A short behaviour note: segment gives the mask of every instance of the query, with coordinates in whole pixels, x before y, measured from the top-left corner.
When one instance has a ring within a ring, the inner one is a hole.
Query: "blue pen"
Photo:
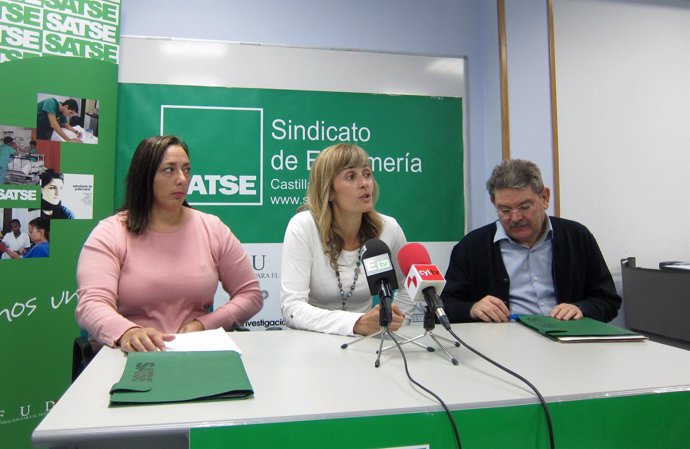
[[[520,317],[522,315],[518,314],[512,314],[508,317],[510,321],[517,321]]]

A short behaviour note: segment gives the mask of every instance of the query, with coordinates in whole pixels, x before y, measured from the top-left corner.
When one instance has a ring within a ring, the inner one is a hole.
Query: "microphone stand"
[[[428,336],[432,339],[445,354],[452,364],[457,366],[459,364],[458,360],[451,355],[441,343],[439,339],[446,341],[448,343],[452,344],[456,347],[460,347],[460,343],[439,335],[434,334],[433,331],[435,327],[435,317],[428,304],[425,306],[424,321],[424,326],[425,332],[422,334],[411,338],[407,338],[400,342],[400,345],[411,343],[423,346],[416,342],[418,340]],[[384,351],[395,347],[394,344],[382,349]],[[434,352],[434,348],[430,347],[426,347],[429,352]]]
[[[390,332],[389,326],[392,321],[392,293],[382,282],[379,287],[380,308],[379,313],[380,335],[379,348],[377,352],[377,357],[375,361],[375,367],[380,367],[380,359],[382,351],[383,342],[386,334]]]
[[[378,368],[380,365],[380,358],[383,351],[394,347],[394,344],[383,349],[383,342],[386,334],[391,334],[406,342],[408,342],[409,339],[394,332],[389,329],[389,325],[392,320],[392,292],[389,287],[383,282],[379,284],[379,296],[380,300],[379,319],[380,329],[375,333],[359,337],[352,341],[341,345],[341,349],[345,349],[349,346],[372,337],[380,336],[379,349],[376,351],[377,355],[374,366]],[[425,346],[415,341],[409,341],[410,342],[425,349],[430,352],[434,351],[432,347]]]

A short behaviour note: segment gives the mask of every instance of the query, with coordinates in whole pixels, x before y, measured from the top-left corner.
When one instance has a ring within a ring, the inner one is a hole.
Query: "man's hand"
[[[473,319],[488,322],[507,322],[509,319],[510,311],[504,302],[500,298],[488,295],[473,305],[470,311],[470,315]]]
[[[551,311],[550,316],[557,319],[562,320],[578,320],[583,318],[583,314],[580,308],[574,304],[566,303],[560,303]]]

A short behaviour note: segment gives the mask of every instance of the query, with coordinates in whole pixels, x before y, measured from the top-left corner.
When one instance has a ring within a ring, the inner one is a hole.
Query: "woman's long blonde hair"
[[[334,270],[338,270],[337,259],[344,247],[344,239],[341,231],[334,222],[332,204],[329,199],[333,189],[333,182],[337,174],[346,169],[363,167],[369,165],[368,155],[365,150],[355,144],[345,143],[339,143],[323,150],[313,163],[310,174],[306,205],[302,206],[299,210],[309,210],[315,220],[324,250],[329,257],[331,266]],[[383,229],[383,220],[373,208],[372,210],[363,214],[362,221],[359,231],[359,241],[361,245],[369,239],[378,237]],[[372,177],[374,183],[372,195],[374,205],[379,197],[379,188],[374,178]]]

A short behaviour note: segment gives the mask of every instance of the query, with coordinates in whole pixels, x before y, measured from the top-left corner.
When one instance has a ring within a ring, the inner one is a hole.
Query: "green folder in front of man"
[[[127,362],[121,379],[111,388],[110,406],[212,400],[249,398],[254,394],[239,353],[232,351],[165,351],[163,352],[132,352],[127,355]]]
[[[568,343],[575,342],[591,342],[614,341],[618,342],[627,341],[642,341],[648,339],[644,335],[625,329],[621,328],[589,318],[585,317],[579,320],[573,320],[565,321],[556,319],[548,316],[536,315],[520,315],[518,321],[543,335],[560,342]]]

